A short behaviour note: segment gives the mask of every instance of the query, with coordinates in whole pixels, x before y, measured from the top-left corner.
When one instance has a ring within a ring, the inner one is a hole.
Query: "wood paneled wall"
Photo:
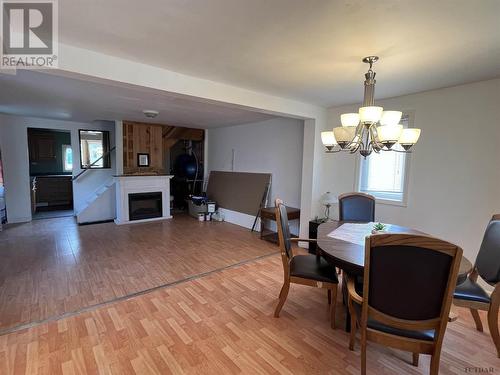
[[[124,174],[151,173],[167,173],[165,162],[165,156],[173,145],[180,140],[185,140],[202,141],[204,138],[204,130],[200,129],[188,128],[157,124],[152,124],[127,121],[123,121],[123,168]],[[138,167],[137,162],[137,153],[149,153],[150,167]]]
[[[142,172],[147,173],[164,173],[163,140],[163,125],[147,124],[124,121],[123,124],[123,169],[125,174]],[[137,162],[137,153],[149,153],[149,167],[138,167]]]

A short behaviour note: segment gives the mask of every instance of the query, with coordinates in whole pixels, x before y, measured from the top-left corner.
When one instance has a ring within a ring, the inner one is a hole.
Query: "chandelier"
[[[358,113],[346,113],[341,115],[341,126],[333,128],[333,131],[325,131],[320,134],[327,153],[333,153],[343,151],[354,153],[358,152],[365,158],[373,152],[390,151],[409,153],[411,148],[418,141],[421,130],[414,128],[405,128],[399,123],[403,113],[399,111],[385,110],[381,107],[374,105],[375,78],[376,74],[372,69],[373,64],[379,60],[377,56],[364,57],[363,62],[369,64],[369,69],[365,75],[363,104]]]

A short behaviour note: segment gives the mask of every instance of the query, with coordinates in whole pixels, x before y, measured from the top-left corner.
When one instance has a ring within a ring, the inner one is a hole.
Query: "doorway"
[[[30,174],[32,219],[42,219],[69,216],[74,216],[73,205],[72,173],[73,167],[73,152],[71,144],[71,133],[68,131],[48,129],[28,128],[29,168]]]

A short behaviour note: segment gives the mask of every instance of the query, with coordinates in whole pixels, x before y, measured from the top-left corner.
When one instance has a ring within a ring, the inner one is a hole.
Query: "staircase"
[[[85,201],[85,205],[77,210],[76,213],[77,222],[80,224],[112,220],[116,217],[115,198],[115,182],[113,177],[109,177],[105,182],[94,191]]]

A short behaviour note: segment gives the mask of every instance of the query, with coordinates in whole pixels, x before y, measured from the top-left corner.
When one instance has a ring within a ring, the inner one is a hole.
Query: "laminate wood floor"
[[[0,234],[0,334],[8,332],[18,326],[62,315],[118,298],[126,296],[261,256],[279,251],[277,246],[258,239],[258,234],[232,224],[215,222],[200,222],[190,217],[181,215],[171,220],[159,222],[119,226],[112,223],[78,226],[72,217],[39,220],[24,224],[7,226]]]
[[[272,316],[282,282],[282,265],[277,254],[235,267],[227,269],[62,319],[6,335],[0,336],[0,374],[11,374],[195,374],[360,374],[359,341],[354,352],[348,350],[348,335],[341,329],[331,330],[328,318],[326,291],[293,284],[280,318]],[[458,321],[448,325],[443,347],[440,373],[444,375],[478,373],[483,369],[491,373],[500,372],[500,363],[488,334],[475,331],[472,320],[465,310],[458,310],[460,317]],[[368,343],[368,369],[370,374],[429,374],[429,357],[422,355],[419,368],[411,366],[411,354],[389,349]],[[344,308],[339,302],[337,311],[338,325],[343,326]]]

